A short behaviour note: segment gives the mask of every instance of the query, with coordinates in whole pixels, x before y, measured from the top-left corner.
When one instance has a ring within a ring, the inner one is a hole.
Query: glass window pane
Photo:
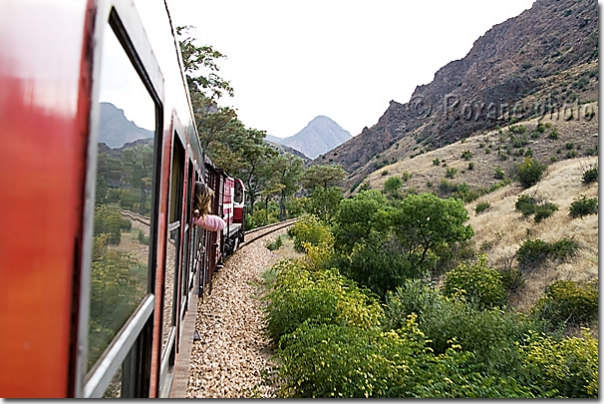
[[[93,232],[94,236],[91,279],[91,294],[88,369],[93,366],[149,291],[148,278],[149,270],[152,191],[155,139],[155,104],[110,26],[106,26],[103,42],[99,96],[100,106],[96,194]]]

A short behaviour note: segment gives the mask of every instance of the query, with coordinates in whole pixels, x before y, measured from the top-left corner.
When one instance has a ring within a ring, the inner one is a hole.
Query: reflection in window
[[[103,353],[148,292],[148,277],[153,175],[154,149],[155,105],[153,101],[109,24],[104,32],[100,85],[100,109],[96,188],[91,279],[91,296],[88,365],[89,370]]]

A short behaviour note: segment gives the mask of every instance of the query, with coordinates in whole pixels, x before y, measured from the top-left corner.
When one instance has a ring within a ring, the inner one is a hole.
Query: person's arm
[[[224,220],[218,216],[209,214],[207,214],[194,220],[194,224],[206,230],[211,231],[220,231],[222,230],[227,226]]]

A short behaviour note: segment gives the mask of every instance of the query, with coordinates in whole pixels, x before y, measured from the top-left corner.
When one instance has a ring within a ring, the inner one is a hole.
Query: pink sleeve
[[[221,218],[219,216],[207,214],[195,220],[194,224],[205,229],[209,231],[220,231],[224,229],[226,225],[225,221]]]

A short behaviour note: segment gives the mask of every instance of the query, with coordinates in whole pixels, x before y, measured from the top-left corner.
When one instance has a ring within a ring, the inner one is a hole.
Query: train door
[[[85,205],[83,264],[76,376],[75,397],[145,397],[150,395],[151,366],[152,356],[155,271],[156,263],[159,172],[161,154],[163,81],[141,23],[123,2],[104,2],[98,11],[95,56],[93,93],[100,103],[93,105],[90,142],[88,150],[87,194],[91,196]],[[130,131],[117,126],[115,122],[130,122]]]

